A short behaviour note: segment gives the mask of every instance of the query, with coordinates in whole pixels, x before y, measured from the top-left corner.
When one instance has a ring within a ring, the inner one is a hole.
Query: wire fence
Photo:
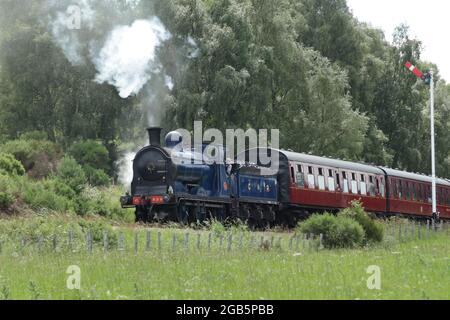
[[[62,234],[41,235],[30,237],[20,237],[16,239],[0,239],[0,254],[7,252],[12,252],[17,254],[31,252],[39,252],[70,253],[85,252],[89,254],[115,252],[132,252],[136,254],[144,252],[189,252],[194,250],[202,252],[218,251],[227,252],[250,250],[268,251],[277,250],[301,254],[307,252],[319,251],[324,249],[322,234],[316,236],[312,234],[284,233],[276,234],[262,234],[249,232],[235,233],[222,232],[218,233],[210,232],[184,232],[167,230],[163,231],[149,230],[142,231],[117,232],[95,231],[89,230],[84,233],[77,233],[70,229]],[[385,223],[385,240],[403,242],[415,240],[428,239],[438,234],[450,235],[450,223],[441,221],[438,225],[430,221],[424,222],[406,221]]]

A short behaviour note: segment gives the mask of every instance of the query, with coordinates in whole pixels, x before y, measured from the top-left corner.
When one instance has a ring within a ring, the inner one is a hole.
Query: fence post
[[[440,222],[439,229],[441,233],[443,230],[443,220],[441,220]]]
[[[403,224],[399,223],[399,240],[401,243],[402,239],[402,225]]]
[[[320,234],[319,239],[320,243],[319,241],[319,250],[322,250],[324,248],[323,243],[323,234]]]
[[[58,235],[54,234],[52,239],[53,251],[56,252],[57,250],[57,236]]]
[[[219,243],[219,249],[222,249],[223,244],[223,240],[224,238],[222,234],[221,234],[219,238],[220,240],[219,241],[220,245]]]
[[[208,250],[211,250],[211,247],[212,235],[210,232],[208,235]]]
[[[231,251],[232,249],[232,244],[233,238],[232,234],[230,234],[228,240],[228,251]]]
[[[264,236],[261,236],[260,241],[260,248],[263,248],[264,244]]]
[[[26,242],[23,236],[21,237],[20,246],[20,247],[21,252],[24,248],[26,244]]]
[[[188,251],[189,249],[189,233],[186,233],[185,236],[185,250]]]
[[[296,249],[295,247],[296,252],[299,252],[300,241],[301,237],[299,234],[296,238]]]
[[[158,250],[161,251],[162,247],[161,236],[161,232],[158,232],[158,237],[157,235],[158,241]]]
[[[38,242],[38,251],[40,252],[42,251],[43,243],[44,240],[42,235],[39,235]]]
[[[172,249],[175,250],[176,248],[176,243],[177,237],[176,239],[176,234],[173,234],[172,241]]]
[[[426,238],[429,238],[429,235],[430,231],[429,233],[430,229],[430,222],[427,218],[427,228],[426,226],[427,230],[426,233],[427,231]]]
[[[412,230],[411,232],[412,236],[412,238],[414,241],[416,236],[415,233],[415,221],[413,221],[411,226]],[[420,229],[420,224],[419,226],[419,231]]]
[[[249,244],[249,248],[252,249],[253,249],[254,245],[254,240],[255,242],[254,236],[251,236],[250,243]]]
[[[197,235],[197,249],[200,250],[201,248],[201,235],[199,232]]]
[[[124,251],[125,249],[125,239],[124,234],[122,231],[119,235],[118,248],[119,251]]]
[[[134,246],[135,252],[137,255],[139,248],[139,232],[136,232],[135,234],[134,241]]]
[[[274,236],[273,235],[271,236],[270,249],[272,249],[274,245]]]
[[[242,250],[243,244],[243,234],[241,233],[239,241],[239,250]]]
[[[148,231],[146,233],[146,251],[150,251],[151,249],[151,233],[152,232]]]
[[[105,231],[103,233],[103,242],[104,252],[107,252],[109,249],[109,244],[108,233],[109,232]]]
[[[93,245],[92,241],[93,243],[92,231],[90,230],[88,230],[87,235],[87,248],[89,253],[91,254],[93,250]]]
[[[72,249],[73,237],[73,232],[74,231],[70,230],[68,232],[68,248],[71,252],[73,248]]]
[[[419,241],[422,237],[422,225],[419,221],[418,228],[418,235]]]
[[[293,239],[295,238],[291,237],[289,243],[289,250],[292,251],[293,247]]]

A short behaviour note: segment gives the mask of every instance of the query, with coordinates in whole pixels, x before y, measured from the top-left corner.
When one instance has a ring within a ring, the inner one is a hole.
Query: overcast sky
[[[373,26],[382,29],[385,33],[387,39],[392,42],[392,35],[396,26],[402,23],[407,23],[410,27],[410,34],[422,41],[424,48],[422,59],[436,63],[438,65],[441,75],[448,82],[450,82],[450,1],[445,0],[347,0],[350,8],[358,20],[368,22]]]

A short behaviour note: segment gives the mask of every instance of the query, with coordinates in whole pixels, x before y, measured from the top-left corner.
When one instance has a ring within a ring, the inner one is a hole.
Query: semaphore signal
[[[431,81],[431,74],[429,73],[425,74],[419,69],[410,62],[408,60],[405,64],[405,67],[409,70],[417,77],[424,81],[427,85],[430,85]]]
[[[404,66],[411,71],[415,76],[423,80],[426,84],[430,86],[430,118],[431,126],[430,124],[431,132],[431,156],[432,178],[432,204],[433,220],[439,220],[439,213],[437,210],[437,202],[436,195],[437,197],[436,188],[436,175],[435,152],[435,135],[434,112],[434,74],[432,69],[426,75],[411,63],[412,62],[407,61]]]

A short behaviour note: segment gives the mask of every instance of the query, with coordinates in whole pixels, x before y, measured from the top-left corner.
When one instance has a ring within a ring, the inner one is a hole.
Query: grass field
[[[186,230],[161,229],[164,246],[161,251],[156,248],[148,251],[141,247],[137,253],[133,250],[104,252],[99,244],[91,254],[81,248],[77,252],[28,249],[20,251],[14,246],[4,243],[0,259],[0,299],[450,299],[450,236],[445,232],[434,234],[427,239],[402,241],[390,240],[376,247],[356,250],[317,251],[313,250],[289,250],[287,243],[291,235],[286,233],[270,234],[280,238],[287,245],[270,250],[263,250],[257,247],[250,248],[246,245],[239,249],[226,250],[226,242],[221,249],[217,243],[208,251],[204,239],[200,251],[194,244],[187,251],[180,242],[173,251],[171,239],[174,233],[178,233],[181,239]],[[81,290],[67,290],[67,268],[72,265],[79,266],[81,271]],[[370,265],[379,266],[381,271],[381,290],[368,290],[367,281],[371,275],[366,272]],[[127,245],[132,246],[132,233],[127,233]],[[259,238],[260,234],[246,233],[246,237]]]

